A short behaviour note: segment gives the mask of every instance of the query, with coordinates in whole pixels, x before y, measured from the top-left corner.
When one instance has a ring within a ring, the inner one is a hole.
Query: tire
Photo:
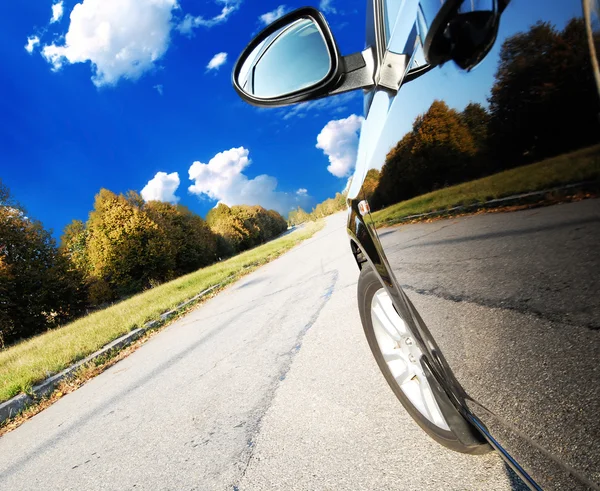
[[[358,283],[358,299],[360,316],[369,346],[380,369],[393,392],[416,423],[434,440],[445,447],[458,452],[472,454],[480,454],[489,452],[491,448],[480,435],[458,412],[451,404],[449,399],[441,400],[439,387],[432,388],[425,374],[429,372],[423,354],[412,336],[409,325],[403,321],[394,308],[392,303],[377,274],[369,265],[363,264]],[[398,339],[391,339],[388,333],[393,322]],[[383,311],[387,324],[387,329],[383,327],[380,316]],[[393,348],[393,342],[399,345]],[[463,435],[461,439],[457,434]]]

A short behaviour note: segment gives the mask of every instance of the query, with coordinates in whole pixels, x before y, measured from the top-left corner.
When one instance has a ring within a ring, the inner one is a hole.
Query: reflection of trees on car
[[[600,107],[589,52],[580,48],[586,45],[586,31],[582,19],[572,19],[561,32],[548,23],[537,23],[528,32],[511,36],[503,43],[495,82],[489,99],[491,116],[490,125],[491,141],[494,151],[506,165],[512,166],[564,153],[596,142],[600,129],[598,118]]]
[[[378,208],[431,191],[475,176],[479,173],[473,167],[476,161],[475,157],[478,151],[474,138],[461,113],[448,107],[445,102],[435,100],[425,114],[416,117],[413,127],[387,155],[386,162],[382,169],[379,184],[372,197],[372,208]]]
[[[443,101],[434,101],[427,112],[415,118],[411,132],[407,133],[388,154],[381,172],[381,179],[370,201],[371,209],[377,209],[447,186],[487,175],[491,173],[561,154],[597,142],[600,129],[599,118],[600,106],[588,52],[577,48],[585,43],[586,33],[584,23],[578,19],[572,19],[561,32],[548,23],[536,23],[529,31],[512,36],[503,43],[498,67],[489,99],[489,110],[477,103],[470,103],[460,112],[447,106]]]
[[[365,200],[371,201],[373,195],[378,186],[380,179],[381,174],[379,170],[375,169],[370,169],[367,173],[363,182],[362,188]]]

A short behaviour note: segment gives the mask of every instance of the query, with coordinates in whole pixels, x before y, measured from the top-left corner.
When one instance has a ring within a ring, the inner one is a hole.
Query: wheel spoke
[[[424,375],[421,375],[418,379],[419,389],[423,403],[427,418],[436,425],[444,429],[449,429],[444,417],[441,412],[433,394],[431,387]]]
[[[372,297],[371,310],[372,325],[379,350],[392,376],[402,391],[417,411],[425,418],[442,429],[449,430],[447,423],[438,405],[430,385],[422,369],[421,360],[423,355],[414,342],[414,338],[409,328],[398,314],[387,292],[382,288]]]
[[[392,373],[397,383],[402,386],[406,383],[411,380],[414,375],[412,369],[407,363],[403,362],[403,366],[400,366],[400,364],[395,364],[394,369]]]
[[[394,349],[386,352],[382,352],[383,357],[387,364],[392,363],[398,360],[404,361],[402,353],[398,350]]]
[[[388,316],[386,307],[382,303],[378,297],[372,307],[372,311],[374,319],[372,320],[376,320],[379,327],[391,338],[396,341],[400,341],[402,336],[392,319]]]

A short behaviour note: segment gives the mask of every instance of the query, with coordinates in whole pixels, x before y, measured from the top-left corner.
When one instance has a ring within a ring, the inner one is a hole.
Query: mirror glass
[[[330,70],[332,63],[326,42],[320,29],[312,19],[306,18],[297,20],[273,33],[255,48],[243,62],[238,78],[238,83],[241,88],[250,95],[266,99],[281,97],[313,86],[325,79]]]

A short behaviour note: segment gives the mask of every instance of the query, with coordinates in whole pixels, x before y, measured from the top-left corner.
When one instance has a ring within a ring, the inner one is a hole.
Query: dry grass
[[[543,190],[565,184],[600,179],[600,144],[588,148],[535,163],[505,171],[483,178],[442,189],[395,204],[372,214],[375,224],[379,226],[395,224],[412,215],[444,210],[458,206],[476,205],[490,200],[527,192]]]
[[[230,283],[259,266],[274,259],[302,241],[310,237],[324,226],[323,221],[309,224],[298,230],[222,262],[215,264],[154,288],[56,329],[9,347],[0,352],[0,401],[5,401],[22,392],[27,392],[37,383],[96,351],[111,341],[157,317],[162,313],[173,308],[207,288],[220,283]]]

